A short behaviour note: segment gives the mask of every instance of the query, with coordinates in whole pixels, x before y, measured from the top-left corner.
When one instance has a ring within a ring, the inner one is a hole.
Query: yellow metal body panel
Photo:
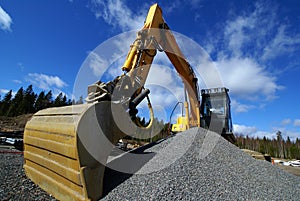
[[[24,168],[27,176],[47,192],[53,195],[58,199],[63,200],[86,200],[87,194],[84,184],[81,177],[81,172],[77,145],[76,128],[79,118],[87,109],[87,105],[81,106],[54,108],[43,110],[35,114],[31,120],[26,125],[24,135],[24,157],[25,161]]]
[[[187,130],[189,125],[187,117],[178,117],[176,124],[173,124],[171,130],[171,131],[175,133],[179,132],[183,132],[183,131]]]
[[[138,128],[131,120],[122,105],[109,102],[100,102],[100,103],[76,105],[57,108],[52,108],[40,111],[34,115],[30,121],[26,124],[24,135],[24,167],[26,175],[39,186],[54,197],[60,200],[98,200],[102,197],[104,171],[108,157],[115,144],[121,138],[127,134],[138,133]]]

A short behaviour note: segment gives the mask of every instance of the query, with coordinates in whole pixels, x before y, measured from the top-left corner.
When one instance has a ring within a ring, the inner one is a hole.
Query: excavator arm
[[[143,28],[137,33],[137,37],[132,45],[122,69],[130,75],[128,76],[134,76],[139,75],[142,79],[142,86],[145,83],[149,70],[157,51],[164,51],[171,62],[182,79],[188,96],[190,108],[189,109],[186,101],[185,107],[190,126],[196,126],[200,127],[200,103],[197,80],[196,76],[191,66],[185,58],[178,45],[174,36],[162,16],[162,9],[155,3],[150,9]]]

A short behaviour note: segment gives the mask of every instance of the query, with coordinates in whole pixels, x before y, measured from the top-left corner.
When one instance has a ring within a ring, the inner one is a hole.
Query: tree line
[[[46,93],[45,91],[42,91],[38,94],[33,91],[33,87],[34,86],[30,85],[24,90],[22,86],[13,97],[12,89],[4,95],[3,99],[0,99],[0,116],[7,116],[11,117],[18,116],[23,114],[34,113],[42,109],[53,107],[65,106],[73,104],[78,104],[83,103],[82,97],[76,102],[70,99],[67,99],[66,95],[61,92],[54,98],[51,90]]]
[[[7,116],[11,117],[18,116],[23,114],[34,113],[42,109],[53,107],[57,107],[83,103],[83,99],[81,96],[78,101],[67,99],[66,94],[60,93],[54,98],[51,90],[46,93],[45,91],[42,91],[38,94],[33,91],[33,86],[29,85],[25,90],[21,87],[14,96],[12,90],[8,91],[4,96],[2,100],[0,96],[0,116]],[[278,130],[276,139],[269,139],[263,136],[263,139],[240,135],[236,135],[236,145],[240,148],[244,149],[248,149],[259,152],[263,154],[268,154],[272,157],[290,159],[300,159],[300,139],[297,137],[295,141],[291,141],[289,137],[285,140],[282,136],[281,132]],[[151,141],[155,141],[168,135],[168,125],[156,119],[154,125],[157,125],[158,128],[163,128],[159,134],[159,135],[152,137],[156,139],[147,139]],[[145,119],[141,119],[141,123],[146,125]]]
[[[246,136],[240,135],[236,136],[237,141],[236,144],[239,148],[246,149],[248,149],[259,152],[263,154],[268,154],[272,157],[288,159],[295,159],[300,160],[300,139],[298,138],[297,137],[295,141],[291,141],[290,137],[287,137],[285,141],[282,136],[282,133],[278,130],[276,139],[269,139],[265,137],[261,139],[257,137],[257,138]]]

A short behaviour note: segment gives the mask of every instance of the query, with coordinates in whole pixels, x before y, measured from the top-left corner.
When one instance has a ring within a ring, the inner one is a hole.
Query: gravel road
[[[218,135],[202,129],[195,128],[160,142],[136,150],[132,153],[129,153],[109,163],[106,172],[104,180],[104,197],[100,200],[300,200],[300,177],[295,176],[285,172],[265,161],[259,161],[254,159],[223,139]],[[56,200],[29,181],[26,177],[22,168],[23,162],[23,155],[19,154],[1,154],[0,155],[0,200]]]

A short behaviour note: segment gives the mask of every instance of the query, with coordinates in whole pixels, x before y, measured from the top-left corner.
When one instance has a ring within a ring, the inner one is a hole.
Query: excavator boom
[[[188,116],[189,121],[189,125],[194,126],[200,127],[200,101],[197,81],[198,81],[193,69],[189,63],[186,59],[179,47],[174,36],[162,16],[162,11],[160,7],[155,3],[154,5],[150,7],[144,26],[138,33],[136,41],[134,42],[125,62],[122,69],[123,70],[129,73],[138,71],[138,74],[146,80],[148,71],[142,73],[140,69],[146,70],[142,67],[147,65],[151,65],[155,54],[157,50],[165,52],[168,58],[175,68],[179,76],[181,77],[188,95],[190,105],[190,109],[186,108],[186,113]]]

